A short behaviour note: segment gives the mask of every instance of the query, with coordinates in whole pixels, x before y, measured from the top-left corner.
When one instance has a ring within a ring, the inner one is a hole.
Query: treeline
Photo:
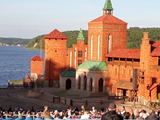
[[[43,50],[44,46],[44,36],[46,35],[42,35],[34,38],[30,41],[29,42],[26,47],[27,48],[36,49],[38,49],[42,48]],[[72,44],[76,44],[77,43],[77,39],[79,32],[80,31],[64,31],[66,32],[61,32],[68,37],[67,44],[67,46],[68,48],[72,47]],[[85,44],[87,44],[88,38],[88,32],[89,31],[85,30],[84,29],[83,34],[85,38]]]
[[[143,32],[148,32],[149,34],[149,36],[150,40],[155,41],[159,41],[160,39],[160,28],[145,28],[133,27],[129,29],[128,28],[127,35],[127,48],[132,48],[132,49],[136,48],[134,49],[140,48],[141,40],[142,42]]]
[[[38,36],[29,41],[26,47],[26,48],[31,49],[43,49],[44,47],[44,36],[46,35],[40,35],[42,36]]]
[[[151,40],[160,40],[160,28],[146,28],[132,27],[127,30],[127,48],[132,49],[136,49],[140,48],[141,41],[143,36],[143,32],[149,32],[149,36]],[[34,38],[30,41],[29,42],[27,46],[27,48],[33,48],[35,49],[44,48],[44,38],[42,38],[46,35],[42,35]],[[77,43],[77,39],[79,31],[66,31],[61,33],[65,34],[68,38],[67,42],[67,46],[68,48],[72,47],[72,44],[76,44]],[[89,31],[85,30],[83,32],[85,39],[85,44],[87,44],[88,38],[88,32]]]
[[[19,44],[24,46],[27,45],[30,40],[30,39],[14,38],[4,38],[0,37],[0,42],[1,44],[14,45],[18,45]]]

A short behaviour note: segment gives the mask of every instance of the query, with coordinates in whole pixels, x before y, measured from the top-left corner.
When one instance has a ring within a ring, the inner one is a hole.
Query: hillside
[[[133,27],[129,29],[128,28],[127,35],[127,48],[136,48],[134,49],[140,48],[141,40],[142,40],[143,32],[149,32],[149,37],[152,41],[156,41],[154,40],[159,41],[160,39],[160,28],[143,28]]]
[[[0,45],[23,45],[23,46],[27,45],[30,40],[31,39],[27,39],[15,38],[4,38],[0,37]]]
[[[43,35],[36,37],[29,41],[29,42],[26,47],[27,48],[31,49],[35,49],[44,48],[44,38],[42,38],[46,35]],[[76,44],[79,31],[64,31],[66,32],[61,32],[68,37],[67,43],[67,47],[69,48],[72,47],[72,44]],[[83,32],[85,39],[85,44],[87,44],[88,38],[88,32],[89,31],[85,30]]]
[[[143,34],[143,32],[149,32],[149,36],[151,40],[160,40],[160,28],[144,28],[132,27],[127,30],[127,48],[132,49],[136,49],[140,48],[141,41]],[[46,35],[42,35],[37,37],[36,37],[31,40],[27,45],[27,48],[38,49],[39,49],[41,45],[41,48],[44,48],[44,38],[42,38]],[[65,34],[68,38],[67,42],[67,46],[68,48],[72,47],[72,44],[76,44],[79,31],[66,31],[61,33]],[[88,32],[89,31],[85,30],[83,32],[85,39],[85,44],[87,44],[88,38]]]

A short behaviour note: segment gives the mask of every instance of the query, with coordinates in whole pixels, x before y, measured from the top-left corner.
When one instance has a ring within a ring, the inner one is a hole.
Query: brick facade
[[[32,58],[31,61],[31,62],[30,66],[31,64],[30,69],[30,74],[34,74],[35,73],[41,75],[43,74],[43,61],[44,63],[43,59],[38,56],[36,56]]]
[[[108,67],[108,71],[92,71],[77,69],[75,79],[71,78],[73,88],[97,93],[98,92],[106,92],[110,95],[116,95],[129,96],[129,94],[133,92],[133,88],[132,83],[129,89],[125,87],[127,86],[126,82],[133,83],[133,70],[136,69],[138,70],[137,75],[137,96],[139,97],[139,101],[145,101],[149,100],[156,101],[157,99],[157,94],[160,93],[160,57],[160,42],[156,41],[155,42],[151,41],[148,37],[148,33],[144,33],[140,49],[126,49],[127,35],[127,23],[111,15],[113,9],[109,10],[110,15],[106,15],[107,11],[104,12],[105,14],[88,23],[88,45],[84,45],[84,40],[77,40],[77,44],[75,44],[70,48],[67,49],[66,41],[67,39],[61,32],[57,31],[52,32],[45,37],[45,77],[49,82],[49,86],[53,86],[55,80],[58,84],[59,79],[63,79],[60,81],[61,87],[66,86],[66,81],[70,77],[59,78],[61,72],[67,69],[76,69],[78,65],[88,60],[101,61],[105,61]],[[32,62],[31,72],[38,72],[42,69],[36,68],[37,64],[41,63]],[[102,87],[103,87],[103,91],[98,91],[99,81],[102,77],[104,83]],[[126,86],[120,85],[117,88],[116,84],[120,83],[122,80]],[[80,84],[79,84],[78,80],[81,80]],[[85,78],[87,80],[84,82]]]
[[[76,66],[80,66],[79,65],[87,60],[87,45],[84,44],[84,40],[77,40],[77,44],[73,44],[72,48],[69,48],[68,51],[68,63],[69,69],[74,69],[78,67]]]
[[[45,37],[45,63],[46,61],[45,66],[45,74],[46,80],[50,81],[49,82],[49,86],[58,86],[59,74],[65,70],[67,66],[66,65],[67,60],[66,62],[67,50],[67,46],[66,41],[67,43],[67,37],[65,37],[62,33],[57,30],[55,30],[46,36]],[[56,36],[57,35],[59,36]]]

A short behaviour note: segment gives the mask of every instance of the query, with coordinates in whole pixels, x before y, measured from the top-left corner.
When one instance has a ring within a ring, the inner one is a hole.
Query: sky
[[[0,0],[0,37],[12,37],[25,38],[30,39],[39,35],[48,34],[55,29],[57,29],[61,32],[71,30],[79,30],[81,27],[84,31],[88,29],[88,23],[96,18],[100,17],[103,13],[103,8],[106,0]],[[160,27],[160,0],[112,0],[112,5],[114,9],[113,15],[128,23],[128,28],[131,27]]]

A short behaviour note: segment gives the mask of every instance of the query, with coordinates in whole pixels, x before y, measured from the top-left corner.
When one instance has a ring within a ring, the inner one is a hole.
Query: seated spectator
[[[144,110],[142,110],[139,115],[141,118],[146,119],[147,118],[149,114]]]
[[[31,112],[29,111],[27,111],[26,118],[25,120],[33,120],[33,118],[31,116]]]
[[[54,120],[59,120],[60,119],[60,115],[58,114],[56,114]]]
[[[116,106],[115,103],[110,103],[108,107],[108,109],[109,111],[103,115],[102,116],[102,120],[123,120],[123,117],[121,115],[117,114],[116,110]]]
[[[81,113],[79,114],[83,115],[85,110],[85,108],[83,104],[81,107]]]
[[[87,112],[89,111],[84,111],[84,113],[85,114],[81,115],[81,119],[89,119],[90,117],[89,113]]]
[[[130,119],[135,119],[135,117],[133,109],[130,109]]]
[[[39,111],[36,115],[36,116],[35,120],[43,120],[40,112]]]
[[[78,116],[75,112],[72,116],[72,119],[78,119]]]
[[[158,120],[158,119],[157,115],[156,115],[154,110],[153,109],[151,113],[148,117],[147,120]]]
[[[129,119],[130,117],[130,113],[129,112],[125,112],[124,115],[124,119]]]
[[[123,117],[126,111],[125,107],[123,105],[121,112],[121,114]]]
[[[22,115],[18,115],[18,118],[14,119],[17,120],[23,120],[23,119]]]
[[[3,118],[3,114],[4,113],[0,112],[0,120],[1,120],[5,119]]]
[[[97,113],[97,111],[95,107],[92,107],[92,110],[89,112],[93,115],[96,115]]]
[[[46,111],[44,118],[44,120],[52,120],[54,119],[50,116],[50,112],[48,111]]]
[[[12,112],[8,112],[10,113],[8,114],[9,116],[4,120],[14,120],[14,117]]]

